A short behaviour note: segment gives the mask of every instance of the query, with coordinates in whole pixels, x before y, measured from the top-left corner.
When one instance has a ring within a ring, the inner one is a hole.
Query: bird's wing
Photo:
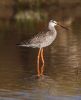
[[[49,32],[41,32],[39,33],[33,37],[33,38],[28,41],[28,44],[32,44],[41,43],[45,40],[46,40],[46,39],[49,35],[48,36]]]

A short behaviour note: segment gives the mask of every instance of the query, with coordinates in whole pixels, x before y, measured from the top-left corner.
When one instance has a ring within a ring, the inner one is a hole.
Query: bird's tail
[[[30,47],[30,45],[28,44],[16,44],[17,46],[22,47]]]

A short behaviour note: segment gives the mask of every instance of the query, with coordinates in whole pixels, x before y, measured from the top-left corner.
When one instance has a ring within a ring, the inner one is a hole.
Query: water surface
[[[13,22],[11,22],[11,26],[10,26],[6,29],[0,33],[0,100],[27,100],[25,99],[30,100],[80,100],[81,98],[81,18],[75,18],[70,14],[71,15],[67,17],[67,20],[61,20],[59,19],[60,22],[72,30],[69,31],[65,30],[59,27],[57,27],[57,29],[58,35],[56,40],[52,44],[52,45],[44,49],[45,65],[45,69],[44,76],[39,78],[37,78],[36,67],[37,66],[36,64],[38,49],[29,48],[17,47],[16,44],[20,42],[22,40],[27,39],[32,36],[37,32],[42,30],[43,29],[42,27],[49,22],[46,19],[43,24],[43,22],[32,26],[30,29],[25,27],[26,26],[20,26],[23,28],[17,28]],[[64,12],[65,15],[68,15],[66,14],[68,13]],[[69,24],[71,25],[66,25]]]

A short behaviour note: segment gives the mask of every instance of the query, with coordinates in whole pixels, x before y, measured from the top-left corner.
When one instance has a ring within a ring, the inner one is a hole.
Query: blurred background
[[[30,100],[80,100],[81,98],[81,0],[0,0],[0,100]],[[50,19],[56,20],[66,27],[70,29],[70,31],[65,30],[58,26],[56,29],[58,33],[57,38],[53,44],[44,50],[45,54],[44,53],[45,61],[45,70],[43,78],[37,79],[36,74],[36,65],[37,67],[36,61],[37,57],[38,49],[37,49],[18,47],[15,45],[17,44],[24,40],[27,40],[39,32],[44,30],[48,27],[48,23]]]

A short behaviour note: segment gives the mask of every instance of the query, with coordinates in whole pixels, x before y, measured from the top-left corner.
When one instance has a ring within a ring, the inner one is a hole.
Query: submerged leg
[[[41,69],[41,75],[43,75],[44,69],[44,56],[43,47],[41,51],[41,55],[42,63],[43,63]]]
[[[40,75],[40,68],[39,64],[40,58],[41,49],[39,49],[37,62],[37,71],[39,77]]]

